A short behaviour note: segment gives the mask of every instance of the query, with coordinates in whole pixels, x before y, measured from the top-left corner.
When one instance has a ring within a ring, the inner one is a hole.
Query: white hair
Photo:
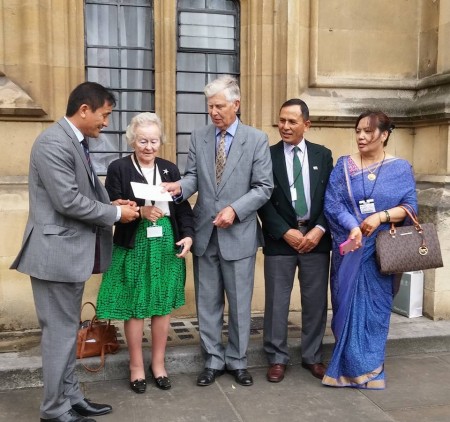
[[[205,97],[209,98],[219,93],[219,92],[223,92],[227,101],[232,102],[240,99],[240,90],[236,78],[229,75],[223,75],[209,83],[204,89]]]
[[[130,123],[127,128],[126,133],[126,138],[127,142],[130,146],[134,144],[136,134],[136,130],[138,127],[150,125],[155,125],[159,128],[160,132],[160,140],[163,145],[165,139],[164,135],[163,126],[160,118],[154,113],[147,112],[143,112],[133,117]]]

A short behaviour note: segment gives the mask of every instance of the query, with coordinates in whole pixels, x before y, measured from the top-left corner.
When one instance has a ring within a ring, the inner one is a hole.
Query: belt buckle
[[[306,220],[298,220],[297,223],[298,228],[306,227],[308,223],[308,221]]]

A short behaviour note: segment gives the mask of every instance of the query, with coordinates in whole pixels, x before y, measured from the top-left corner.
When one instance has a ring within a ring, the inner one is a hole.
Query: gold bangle
[[[390,222],[390,215],[388,211],[389,210],[384,210],[385,215],[386,217],[386,221],[387,223]]]

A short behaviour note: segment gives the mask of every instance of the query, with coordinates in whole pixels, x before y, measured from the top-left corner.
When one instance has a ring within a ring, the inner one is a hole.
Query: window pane
[[[86,22],[86,27],[90,29],[86,33],[87,45],[97,45],[116,46],[118,45],[117,14],[117,7],[113,6],[103,6],[92,4],[87,4],[85,16]]]
[[[233,11],[237,8],[236,7],[235,3],[231,0],[207,0],[207,9],[225,10]]]
[[[121,86],[125,86],[130,89],[143,89],[148,90],[153,89],[153,73],[149,71],[137,70],[131,70],[121,69]]]
[[[189,93],[190,94],[177,94],[177,111],[182,112],[195,112],[204,113],[207,111],[206,106],[206,102],[205,97],[203,93],[201,95]]]
[[[151,41],[151,28],[148,24],[151,20],[151,10],[147,8],[133,7],[122,7],[120,10],[120,25],[122,29],[121,34],[121,46],[132,47],[142,47],[149,46]]]
[[[195,74],[181,72],[177,74],[177,91],[194,91],[203,93],[204,88],[206,84],[205,74]]]
[[[182,70],[197,70],[204,71],[206,68],[206,54],[186,53],[178,53],[177,58],[177,69]]]
[[[208,72],[227,73],[235,73],[238,67],[237,58],[235,55],[226,55],[210,54],[208,57],[208,65],[207,70]]]
[[[92,66],[119,67],[119,58],[118,49],[88,48],[87,51],[87,62]]]
[[[179,0],[178,3],[178,8],[183,8],[200,9],[205,8],[206,4],[205,3],[206,0]]]
[[[181,153],[177,154],[177,164],[180,171],[180,174],[183,176],[186,170],[187,156],[188,155],[184,153]]]
[[[207,120],[206,115],[202,114],[178,114],[177,119],[177,128],[178,132],[189,133],[189,134],[196,128],[204,126],[207,124]]]
[[[153,60],[152,51],[148,50],[122,50],[120,55],[122,67],[133,68],[137,68],[144,69],[153,70]]]
[[[189,149],[190,137],[190,135],[186,135],[180,134],[178,137],[177,149],[179,153],[183,153],[181,152],[187,153]]]

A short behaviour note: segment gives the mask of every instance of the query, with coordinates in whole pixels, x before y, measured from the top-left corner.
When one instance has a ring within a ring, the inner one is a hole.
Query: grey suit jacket
[[[267,135],[260,131],[239,122],[227,159],[226,165],[220,184],[216,187],[215,170],[215,126],[209,125],[197,130],[192,133],[185,177],[180,181],[184,200],[198,191],[197,201],[193,210],[195,219],[195,239],[193,249],[193,253],[198,256],[203,255],[208,245],[214,226],[212,222],[219,211],[230,205],[236,213],[236,218],[232,226],[225,229],[217,228],[219,245],[222,256],[227,260],[234,260],[246,258],[256,253],[257,249],[263,242],[261,231],[257,217],[257,211],[270,197],[273,187],[272,166]]]
[[[70,126],[65,119],[61,119],[38,136],[32,148],[29,171],[29,215],[21,249],[11,268],[40,279],[64,282],[84,282],[91,276],[95,258],[96,230],[100,236],[100,270],[104,271],[110,263],[112,247],[112,229],[117,213],[116,207],[111,205],[106,191],[96,175],[92,181],[90,170],[83,149]]]

